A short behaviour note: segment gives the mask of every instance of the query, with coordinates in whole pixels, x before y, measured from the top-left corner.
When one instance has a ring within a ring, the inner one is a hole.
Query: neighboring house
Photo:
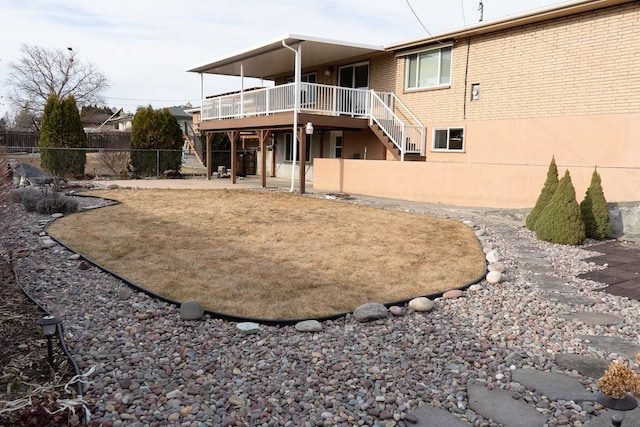
[[[194,72],[259,78],[273,81],[275,86],[204,99],[200,111],[194,110],[194,122],[205,133],[227,132],[235,146],[241,134],[255,133],[260,147],[259,171],[266,186],[266,175],[288,177],[296,172],[303,193],[305,179],[312,179],[315,190],[337,191],[428,202],[504,208],[533,206],[542,187],[550,160],[554,155],[561,175],[569,169],[580,202],[597,165],[608,201],[640,201],[640,30],[640,2],[629,0],[581,0],[495,21],[483,22],[458,30],[385,46],[373,46],[291,35],[238,54],[188,70]],[[306,123],[312,123],[313,135],[305,135]],[[293,129],[304,144],[294,144]],[[297,169],[296,160],[304,158],[304,167]]]
[[[132,128],[133,114],[129,112],[125,112],[121,107],[110,117],[106,120],[103,126],[103,129],[113,130],[127,132],[131,132]]]
[[[108,126],[105,128],[106,121],[110,118],[110,114],[94,114],[81,117],[81,121],[85,132],[98,132],[102,131],[113,130],[113,128]]]

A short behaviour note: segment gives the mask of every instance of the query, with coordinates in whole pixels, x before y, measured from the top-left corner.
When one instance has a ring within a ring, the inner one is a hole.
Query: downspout
[[[241,61],[240,66],[241,87],[240,98],[240,117],[244,119],[244,73],[243,64]]]
[[[300,87],[301,61],[300,59],[301,53],[301,44],[298,45],[297,50],[287,45],[284,39],[282,42],[282,46],[294,52],[295,56],[295,77],[294,88],[295,92],[294,97],[294,107],[293,130],[293,155],[291,173],[291,183],[290,192],[295,192],[295,170],[297,154],[297,147],[298,143],[297,134],[298,122]]]
[[[467,96],[468,74],[469,61],[470,51],[470,43],[471,41],[470,36],[468,39],[466,57],[465,71],[464,88],[463,114],[463,120],[466,120],[467,102]]]

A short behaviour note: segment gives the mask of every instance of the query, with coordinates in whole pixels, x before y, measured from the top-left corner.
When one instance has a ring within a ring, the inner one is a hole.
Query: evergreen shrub
[[[608,207],[601,183],[601,178],[596,168],[592,175],[591,183],[586,192],[584,200],[581,202],[580,207],[585,226],[586,237],[601,240],[605,239],[607,235],[611,232],[612,226],[610,219]]]
[[[526,226],[529,230],[534,230],[536,222],[540,216],[543,210],[549,202],[554,194],[559,181],[558,180],[558,172],[554,157],[553,156],[548,169],[546,180],[540,194],[534,207],[525,220]]]
[[[145,176],[159,175],[163,172],[169,170],[179,172],[181,167],[183,138],[182,131],[176,119],[167,108],[156,110],[150,106],[138,108],[132,123],[131,148],[132,148],[130,166],[134,175]]]
[[[41,152],[41,167],[57,176],[83,178],[86,162],[86,149],[88,144],[74,97],[70,96],[62,100],[53,94],[48,97],[43,116],[40,135],[38,144]]]
[[[583,243],[585,236],[585,227],[580,208],[576,200],[575,192],[568,169],[564,176],[558,183],[556,190],[551,199],[543,210],[536,222],[534,230],[538,239],[555,243],[571,245],[577,245]]]

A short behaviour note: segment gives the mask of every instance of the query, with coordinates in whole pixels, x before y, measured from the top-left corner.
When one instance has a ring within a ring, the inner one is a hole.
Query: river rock
[[[204,314],[204,310],[200,303],[196,301],[188,301],[181,304],[180,309],[180,315],[181,319],[186,320],[196,320],[201,318]]]
[[[464,293],[460,290],[454,289],[455,290],[450,290],[443,293],[442,298],[447,299],[453,299],[461,297],[463,294]]]
[[[367,303],[358,307],[354,310],[353,315],[354,319],[360,322],[366,322],[374,320],[383,319],[387,317],[389,313],[387,308],[383,304],[377,303]]]
[[[299,322],[295,325],[295,329],[302,332],[318,332],[322,331],[322,325],[319,321],[315,320],[307,320]]]
[[[499,283],[502,279],[502,273],[497,271],[491,271],[486,275],[486,279],[488,283],[493,284]]]
[[[417,312],[427,312],[431,311],[434,307],[434,302],[428,298],[424,297],[419,297],[411,300],[408,305],[412,309]]]

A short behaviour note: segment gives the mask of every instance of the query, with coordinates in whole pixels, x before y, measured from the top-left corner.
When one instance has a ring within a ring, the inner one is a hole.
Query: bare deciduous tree
[[[6,83],[13,88],[8,98],[20,109],[27,109],[37,116],[41,115],[49,95],[54,94],[61,100],[73,94],[78,105],[85,105],[101,102],[101,93],[110,86],[108,78],[90,63],[83,63],[78,57],[76,52],[70,48],[64,49],[48,49],[43,47],[24,44],[21,48],[22,56],[17,62],[10,62],[8,66],[10,71]]]

